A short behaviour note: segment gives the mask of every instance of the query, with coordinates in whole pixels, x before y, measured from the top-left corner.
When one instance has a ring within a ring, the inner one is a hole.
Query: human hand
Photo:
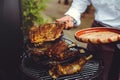
[[[65,24],[65,29],[70,29],[74,27],[74,23],[73,20],[74,20],[71,16],[67,15],[59,19],[56,19],[57,22],[64,22]]]

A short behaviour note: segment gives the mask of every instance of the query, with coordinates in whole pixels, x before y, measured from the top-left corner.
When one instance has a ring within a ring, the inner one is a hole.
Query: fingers
[[[70,29],[74,26],[73,19],[73,18],[69,16],[65,16],[59,19],[56,19],[57,22],[64,22],[65,24],[65,29]]]
[[[73,28],[74,25],[73,21],[69,20],[65,21],[65,29],[69,29]]]

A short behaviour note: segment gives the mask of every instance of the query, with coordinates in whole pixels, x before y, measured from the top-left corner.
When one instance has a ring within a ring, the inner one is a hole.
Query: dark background
[[[23,35],[21,29],[22,18],[20,5],[20,0],[0,0],[0,80],[17,80],[20,78],[16,79],[18,76],[16,69],[17,70],[20,64],[20,55],[22,55],[23,49]]]

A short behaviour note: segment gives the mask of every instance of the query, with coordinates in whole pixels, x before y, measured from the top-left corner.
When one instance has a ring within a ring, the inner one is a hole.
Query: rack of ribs
[[[81,70],[85,63],[93,57],[94,56],[90,55],[87,57],[83,57],[72,63],[66,64],[67,65],[58,64],[51,69],[49,71],[50,76],[55,79],[59,77],[60,76],[68,75],[76,73],[80,71],[81,71]]]

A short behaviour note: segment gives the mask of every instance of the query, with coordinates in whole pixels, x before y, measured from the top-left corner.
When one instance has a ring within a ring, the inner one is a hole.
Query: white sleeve
[[[69,15],[75,19],[77,23],[76,22],[76,26],[80,25],[81,21],[80,19],[81,15],[86,9],[89,4],[90,6],[90,1],[88,0],[73,0],[73,1],[70,8],[68,10],[65,14],[65,15]]]

